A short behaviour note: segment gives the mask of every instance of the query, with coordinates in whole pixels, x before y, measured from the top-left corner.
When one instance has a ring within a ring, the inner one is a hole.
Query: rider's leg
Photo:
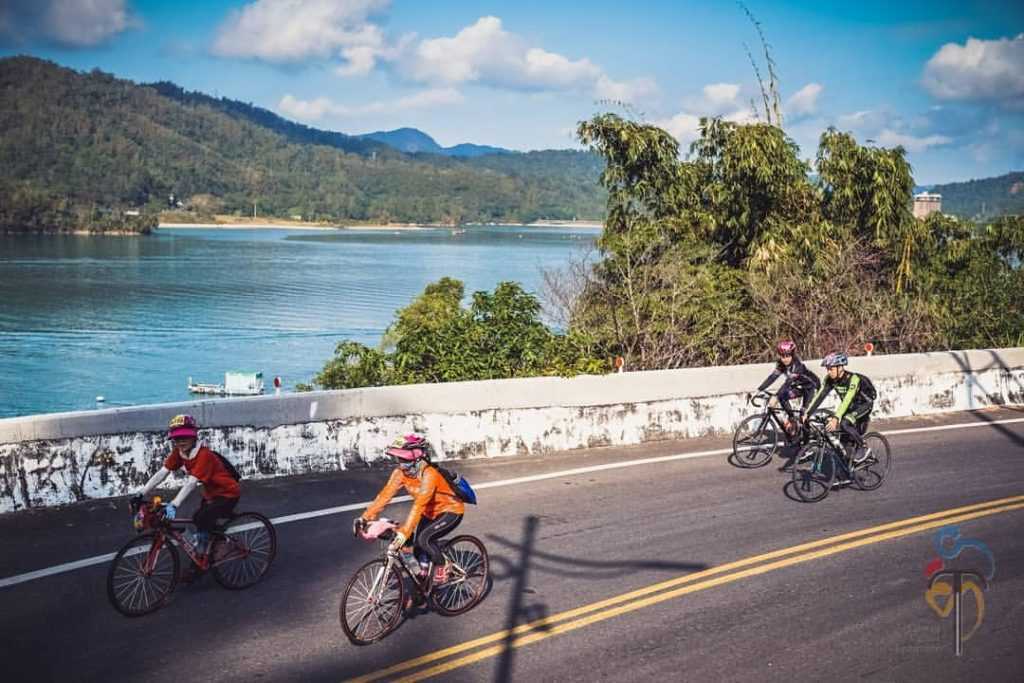
[[[845,415],[841,423],[842,432],[856,445],[857,449],[854,459],[860,459],[864,446],[864,442],[862,436],[869,420],[873,405],[865,402],[857,402],[852,405]]]
[[[238,498],[217,497],[209,501],[204,498],[192,519],[197,529],[196,540],[197,552],[201,553],[205,552],[210,533],[216,529],[218,519],[227,518],[231,516],[238,502]]]
[[[779,403],[787,416],[784,425],[788,435],[793,436],[797,430],[796,417],[793,409],[789,401],[797,393],[790,380],[786,380],[780,388],[776,395]]]
[[[416,541],[416,546],[427,552],[438,571],[439,575],[446,574],[445,559],[437,542],[440,538],[454,530],[462,521],[463,515],[447,512],[440,515],[432,521],[417,534]]]

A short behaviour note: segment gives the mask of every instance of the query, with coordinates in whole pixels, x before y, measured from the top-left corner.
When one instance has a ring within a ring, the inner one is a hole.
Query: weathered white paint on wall
[[[538,455],[553,451],[731,432],[750,411],[744,397],[772,370],[769,364],[567,378],[538,378],[379,388],[244,399],[228,399],[0,420],[0,512],[125,494],[140,488],[169,452],[163,429],[172,414],[191,411],[206,428],[201,434],[212,447],[231,459],[248,478],[343,470],[380,459],[384,446],[400,433],[425,432],[451,458]],[[875,415],[896,417],[1024,403],[1024,348],[854,358],[850,368],[871,377],[879,393]]]

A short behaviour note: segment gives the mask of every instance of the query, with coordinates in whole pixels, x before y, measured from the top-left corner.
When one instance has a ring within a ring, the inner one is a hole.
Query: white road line
[[[615,462],[476,484],[473,489],[478,490],[516,485],[601,471],[726,454],[732,452],[731,447],[709,450]],[[49,576],[108,562],[114,558],[115,553],[109,553],[0,579],[0,589]],[[365,509],[371,501],[357,503],[271,518],[272,523],[278,525],[325,516]],[[888,436],[927,432],[994,426],[1024,422],[1024,417],[986,422],[977,422],[886,431],[881,433]],[[406,502],[411,500],[410,496],[394,497],[391,502]]]

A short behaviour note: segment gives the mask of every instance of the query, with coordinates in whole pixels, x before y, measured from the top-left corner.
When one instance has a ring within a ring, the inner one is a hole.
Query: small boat
[[[223,384],[200,383],[193,382],[191,377],[188,378],[188,390],[192,393],[231,396],[252,396],[264,394],[263,372],[248,372],[230,371],[225,373],[225,380]]]

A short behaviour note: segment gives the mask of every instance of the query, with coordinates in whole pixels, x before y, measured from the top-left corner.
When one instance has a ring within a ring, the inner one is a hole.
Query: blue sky
[[[432,134],[442,145],[471,142],[523,149],[576,147],[573,133],[577,122],[607,108],[607,100],[628,101],[634,115],[666,128],[686,145],[693,140],[699,116],[718,115],[741,122],[754,119],[749,101],[760,96],[744,44],[750,47],[764,72],[765,66],[756,31],[738,4],[727,0],[700,2],[496,2],[385,0],[209,0],[205,2],[171,2],[152,0],[5,0],[0,8],[0,54],[33,54],[81,70],[98,68],[138,82],[171,80],[186,88],[248,101],[313,126],[350,133],[413,126]],[[954,181],[1024,169],[1024,2],[770,2],[750,0],[745,4],[761,23],[777,65],[787,129],[807,159],[814,156],[819,133],[830,124],[883,146],[904,145],[919,184]]]

